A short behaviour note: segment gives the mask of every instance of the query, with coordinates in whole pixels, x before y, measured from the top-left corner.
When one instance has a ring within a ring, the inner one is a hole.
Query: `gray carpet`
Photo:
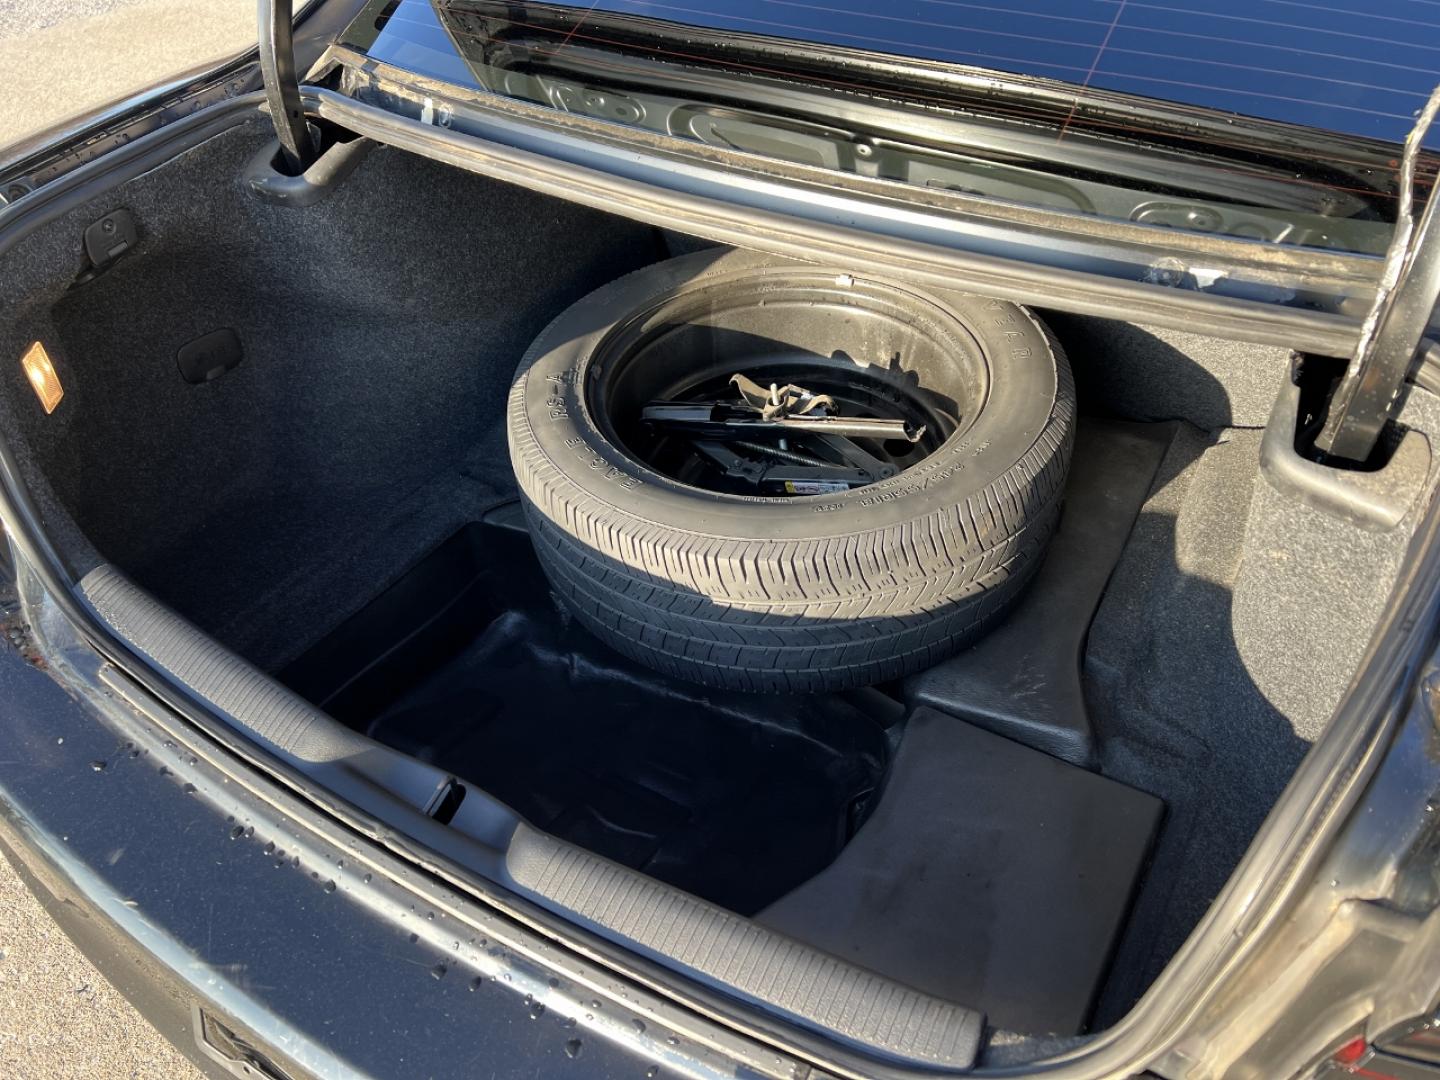
[[[922,707],[911,715],[876,810],[830,866],[759,913],[756,921],[941,999],[983,1008],[989,1024],[1013,1031],[1072,1034],[1082,1030],[1127,906],[1128,896],[1162,812],[1161,801],[936,710]]]
[[[1120,1018],[1159,973],[1216,896],[1299,763],[1332,714],[1366,647],[1391,588],[1411,531],[1408,523],[1387,534],[1370,533],[1302,506],[1279,493],[1257,472],[1261,431],[1231,429],[1208,433],[1187,425],[1180,429],[1113,576],[1090,632],[1084,669],[1087,697],[1100,746],[1102,772],[1165,799],[1167,818],[1095,1020],[1097,1029]]]
[[[303,211],[270,207],[243,190],[238,172],[264,134],[259,126],[213,140],[175,164],[134,181],[103,206],[130,208],[143,232],[139,249],[93,282],[64,292],[77,264],[72,249],[92,210],[49,228],[17,255],[50,268],[25,307],[59,365],[67,396],[53,418],[26,417],[34,456],[63,503],[101,554],[233,648],[265,667],[283,665],[457,526],[512,487],[501,421],[510,378],[523,349],[551,317],[599,284],[664,255],[657,231],[381,147],[328,200]],[[237,331],[246,355],[240,366],[211,383],[190,386],[179,377],[174,356],[179,345],[223,326]],[[12,381],[20,411],[34,402]]]
[[[1226,341],[1195,333],[1046,311],[1044,317],[1066,346],[1068,354],[1085,365],[1083,373],[1077,372],[1080,410],[1143,421],[1182,419],[1204,429],[1264,427],[1277,389],[1289,366],[1288,349]]]
[[[1087,692],[1105,774],[1163,798],[1168,812],[1151,868],[1113,968],[1117,974],[1102,1002],[1100,1024],[1112,1002],[1129,1002],[1156,974],[1212,900],[1308,746],[1257,690],[1234,645],[1230,596],[1240,567],[1246,522],[1258,464],[1259,432],[1233,431],[1214,436],[1188,426],[1179,430],[1091,627],[1085,664]]]

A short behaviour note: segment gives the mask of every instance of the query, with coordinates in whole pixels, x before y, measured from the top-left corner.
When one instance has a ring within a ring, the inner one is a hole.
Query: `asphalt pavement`
[[[156,1032],[80,953],[28,891],[6,859],[0,856],[0,1076],[12,1080],[197,1080],[201,1074],[171,1045]]]
[[[0,98],[0,160],[6,147],[61,122],[130,95],[187,70],[241,51],[256,40],[256,6],[253,0],[0,0],[0,66],[5,88]]]

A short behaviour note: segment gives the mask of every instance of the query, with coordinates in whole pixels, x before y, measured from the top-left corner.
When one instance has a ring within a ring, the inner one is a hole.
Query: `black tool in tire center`
[[[859,441],[916,443],[924,436],[925,426],[886,417],[842,415],[833,395],[816,393],[792,383],[763,387],[742,373],[733,374],[728,383],[738,391],[740,401],[654,402],[642,409],[642,421],[656,428],[690,437],[694,451],[709,459],[728,477],[743,479],[765,494],[808,495],[841,492],[895,475],[896,467],[878,458]]]

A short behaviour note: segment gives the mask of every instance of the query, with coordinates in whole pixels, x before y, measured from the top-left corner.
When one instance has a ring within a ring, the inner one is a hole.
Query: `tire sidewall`
[[[589,505],[597,502],[648,523],[683,532],[740,539],[804,540],[890,527],[951,508],[1003,479],[1055,421],[1061,386],[1056,364],[1063,363],[1042,327],[1028,311],[1008,302],[914,288],[877,275],[859,275],[840,267],[820,270],[898,289],[934,306],[965,330],[988,371],[988,393],[973,420],[923,461],[889,479],[841,494],[784,499],[723,496],[685,485],[653,471],[606,438],[591,416],[585,388],[596,352],[615,326],[634,312],[682,289],[723,284],[725,278],[797,268],[787,261],[743,251],[702,251],[652,266],[611,283],[571,306],[544,330],[522,361],[512,389],[510,443],[518,477],[525,477],[526,444]]]

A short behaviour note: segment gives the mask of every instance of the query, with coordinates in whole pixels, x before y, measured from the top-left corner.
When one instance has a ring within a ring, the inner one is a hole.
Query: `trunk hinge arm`
[[[1416,357],[1420,351],[1440,293],[1440,184],[1434,182],[1422,216],[1417,223],[1414,213],[1414,181],[1424,139],[1440,108],[1440,90],[1437,86],[1407,137],[1400,166],[1396,226],[1386,257],[1374,304],[1362,326],[1354,357],[1332,395],[1326,420],[1314,446],[1326,455],[1357,462],[1367,461],[1400,395]]]
[[[295,61],[293,38],[293,0],[258,0],[259,57],[268,106],[286,164],[293,175],[299,175],[313,163],[317,155],[317,149],[304,113]]]

